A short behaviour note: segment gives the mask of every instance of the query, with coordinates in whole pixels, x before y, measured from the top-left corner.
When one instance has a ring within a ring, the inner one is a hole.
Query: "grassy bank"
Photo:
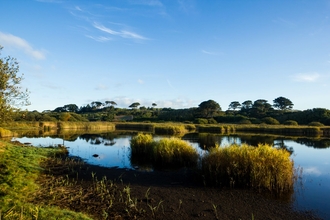
[[[40,186],[35,182],[42,171],[40,163],[48,157],[50,157],[66,153],[66,149],[50,149],[29,147],[17,146],[4,142],[0,142],[0,219],[91,219],[82,214],[73,212],[55,207],[47,206],[42,204],[38,204],[34,197]]]

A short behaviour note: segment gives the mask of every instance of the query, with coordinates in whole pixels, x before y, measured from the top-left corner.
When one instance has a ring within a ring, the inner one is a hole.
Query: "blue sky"
[[[282,96],[290,99],[294,104],[294,109],[304,110],[318,107],[330,109],[330,0],[216,0],[212,1],[196,0],[15,0],[0,0],[1,5],[0,26],[0,44],[4,47],[1,56],[9,55],[17,58],[20,64],[20,73],[24,73],[23,86],[29,89],[31,106],[26,106],[28,110],[50,110],[69,104],[85,105],[93,101],[115,101],[119,107],[127,108],[134,102],[138,102],[143,106],[150,107],[153,102],[160,107],[183,108],[197,107],[201,102],[212,99],[219,103],[223,110],[227,110],[229,105],[233,101],[243,102],[249,100],[266,99],[272,105],[275,98]]]

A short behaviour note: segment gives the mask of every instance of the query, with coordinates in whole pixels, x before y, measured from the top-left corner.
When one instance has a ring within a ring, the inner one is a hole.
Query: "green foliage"
[[[279,125],[280,124],[279,121],[278,121],[275,119],[271,117],[266,117],[262,119],[263,122],[270,125]]]
[[[202,172],[208,182],[212,184],[230,186],[250,187],[258,189],[266,189],[270,191],[282,192],[287,191],[292,191],[295,178],[293,162],[290,158],[290,154],[286,150],[274,148],[268,145],[259,145],[258,147],[254,147],[244,144],[240,146],[234,145],[226,147],[216,147],[210,150],[208,154],[203,157],[202,162]]]
[[[208,124],[217,124],[218,123],[214,118],[210,118],[209,120],[208,118]]]
[[[247,119],[243,119],[239,121],[238,124],[251,124],[253,123],[249,120]]]
[[[18,63],[16,59],[8,56],[9,57],[0,58],[0,121],[5,121],[12,120],[15,112],[21,107],[29,104],[28,98],[28,94],[29,94],[27,90],[23,91],[20,85],[23,79],[23,75],[18,77],[19,67]],[[1,54],[2,47],[0,44],[0,56]]]
[[[34,196],[39,186],[35,182],[42,169],[38,164],[47,157],[57,154],[66,153],[59,148],[58,149],[44,148],[24,147],[12,145],[4,142],[0,142],[0,219],[91,219],[84,215],[61,209],[57,207],[48,207],[42,204],[37,204],[38,201],[34,201]]]
[[[296,121],[292,120],[287,120],[282,124],[292,126],[298,126],[298,123]]]
[[[208,124],[208,120],[203,118],[196,118],[194,122],[194,123],[199,124]]]
[[[200,103],[199,107],[199,111],[202,117],[206,118],[210,118],[216,116],[221,110],[221,108],[219,104],[213,100],[207,100],[209,101],[205,101],[201,103]]]
[[[234,110],[235,112],[236,109],[240,109],[241,108],[241,104],[237,101],[234,101],[230,103],[229,108],[230,109]]]
[[[308,124],[310,126],[321,127],[325,125],[319,122],[311,122]]]
[[[273,105],[274,107],[279,109],[282,110],[289,110],[293,108],[293,103],[288,99],[284,97],[279,97],[273,100],[274,105],[273,103]]]

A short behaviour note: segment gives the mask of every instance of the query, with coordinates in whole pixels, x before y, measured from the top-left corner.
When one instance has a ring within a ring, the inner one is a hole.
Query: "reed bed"
[[[135,130],[140,131],[153,132],[154,130],[154,125],[149,123],[116,123],[115,126],[116,130]]]
[[[198,155],[197,150],[185,141],[178,138],[164,138],[158,141],[153,140],[151,134],[139,134],[131,139],[131,159],[132,163],[143,164],[151,164],[153,167],[161,169],[168,168],[190,167],[194,167],[197,165]]]
[[[197,131],[200,133],[216,133],[220,134],[229,133],[234,133],[236,130],[234,125],[202,125],[197,127]]]
[[[10,137],[14,136],[14,133],[9,130],[5,129],[0,127],[0,138]]]
[[[235,127],[236,131],[245,132],[254,132],[269,133],[282,134],[287,135],[308,136],[314,136],[323,135],[323,130],[327,129],[325,128],[327,127],[321,128],[323,127],[302,126],[278,125],[280,126],[274,125],[235,125]]]
[[[114,123],[106,122],[58,122],[58,129],[62,129],[79,130],[101,130],[114,131],[115,129],[115,125]]]
[[[259,145],[258,147],[254,147],[244,144],[240,146],[234,144],[227,147],[216,147],[210,150],[202,159],[202,172],[207,182],[215,185],[235,187],[235,186],[253,188],[263,190],[265,189],[270,191],[279,193],[292,191],[295,177],[294,170],[294,164],[290,157],[290,153],[282,149],[276,149],[269,145]]]
[[[154,127],[155,134],[173,135],[180,134],[184,134],[188,132],[184,124],[173,124],[166,123],[162,124],[155,124]]]

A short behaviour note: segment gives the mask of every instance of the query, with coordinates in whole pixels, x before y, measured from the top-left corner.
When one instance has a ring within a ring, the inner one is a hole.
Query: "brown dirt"
[[[311,212],[298,212],[291,207],[290,203],[268,197],[250,190],[221,188],[217,187],[205,187],[200,180],[196,178],[196,173],[185,169],[174,171],[162,171],[146,172],[131,170],[99,167],[67,159],[55,159],[45,162],[44,166],[47,172],[39,179],[41,189],[34,200],[49,205],[55,205],[72,210],[85,213],[96,219],[221,219],[319,219]],[[100,180],[106,176],[106,192],[100,190]],[[131,189],[129,194],[124,192],[127,188]]]

